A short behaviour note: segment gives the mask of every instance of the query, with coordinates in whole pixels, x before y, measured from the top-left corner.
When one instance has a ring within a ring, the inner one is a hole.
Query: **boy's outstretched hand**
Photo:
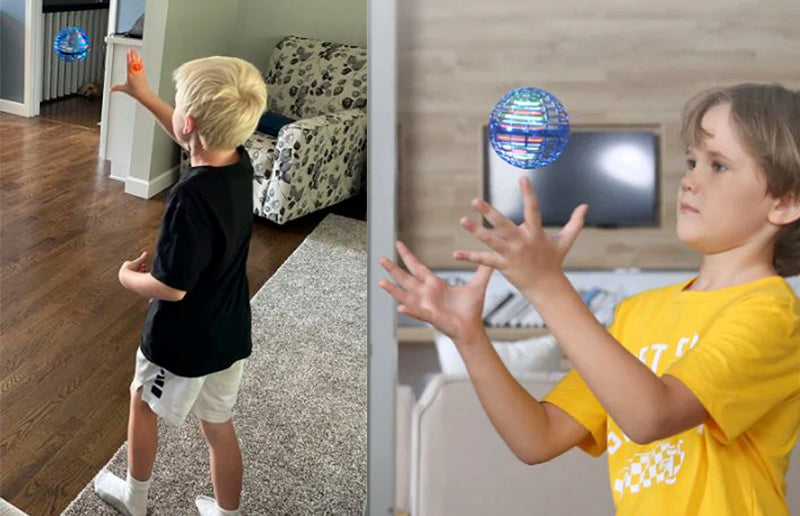
[[[142,60],[135,48],[130,48],[126,55],[127,68],[126,81],[124,84],[111,85],[110,92],[115,92],[117,91],[127,93],[135,99],[139,100],[151,91],[146,81]]]
[[[458,343],[484,330],[482,315],[486,288],[492,272],[492,267],[480,266],[472,280],[468,284],[460,286],[451,286],[434,274],[417,259],[403,243],[397,242],[396,247],[401,258],[409,270],[410,275],[389,259],[382,257],[379,261],[397,284],[384,280],[379,281],[378,285],[389,293],[399,302],[398,311],[429,323]]]
[[[583,226],[588,205],[582,204],[574,210],[568,222],[556,236],[552,237],[546,234],[542,226],[538,203],[533,187],[528,178],[524,177],[519,181],[523,193],[525,220],[520,225],[516,225],[483,200],[477,199],[472,202],[473,208],[484,216],[494,228],[486,229],[465,216],[461,219],[459,224],[490,248],[491,252],[468,251],[458,250],[453,255],[455,259],[485,266],[497,268],[509,281],[523,293],[534,293],[546,284],[548,280],[562,273],[561,265]]]

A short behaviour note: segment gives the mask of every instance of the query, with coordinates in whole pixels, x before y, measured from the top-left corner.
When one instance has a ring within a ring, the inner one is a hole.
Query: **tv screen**
[[[572,132],[563,154],[554,162],[543,168],[528,170],[518,169],[502,160],[491,147],[487,129],[484,134],[484,198],[499,211],[519,225],[524,219],[524,204],[518,181],[521,176],[527,175],[531,180],[537,195],[544,226],[564,226],[575,207],[582,203],[589,204],[585,226],[602,227],[659,227],[658,144],[656,135],[650,132],[618,131]]]

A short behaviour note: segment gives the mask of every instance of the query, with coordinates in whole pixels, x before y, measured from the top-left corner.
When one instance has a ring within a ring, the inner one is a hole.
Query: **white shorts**
[[[243,370],[244,359],[237,361],[227,369],[201,377],[184,377],[175,375],[148,360],[139,348],[137,352],[135,374],[130,387],[135,390],[141,389],[141,397],[157,415],[173,426],[181,426],[192,409],[201,420],[216,423],[222,423],[231,419],[233,406],[235,405]]]

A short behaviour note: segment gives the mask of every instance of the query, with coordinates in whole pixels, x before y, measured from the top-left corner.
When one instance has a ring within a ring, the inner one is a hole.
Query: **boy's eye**
[[[720,172],[726,169],[725,165],[720,163],[716,161],[715,160],[712,164],[712,169],[716,172]]]
[[[692,169],[695,167],[696,163],[696,161],[692,159],[687,159],[686,161],[687,167],[688,169]]]

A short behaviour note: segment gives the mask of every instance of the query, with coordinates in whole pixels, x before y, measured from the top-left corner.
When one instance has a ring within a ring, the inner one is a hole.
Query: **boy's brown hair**
[[[791,90],[777,84],[758,84],[746,83],[733,86],[709,89],[700,93],[688,101],[683,109],[682,118],[681,138],[686,146],[698,146],[707,134],[701,127],[702,119],[707,110],[716,105],[729,104],[731,109],[731,121],[740,141],[759,164],[766,181],[766,193],[775,198],[787,196],[800,197],[800,92]],[[786,277],[800,274],[800,219],[781,228],[775,244],[773,265],[779,275]]]

